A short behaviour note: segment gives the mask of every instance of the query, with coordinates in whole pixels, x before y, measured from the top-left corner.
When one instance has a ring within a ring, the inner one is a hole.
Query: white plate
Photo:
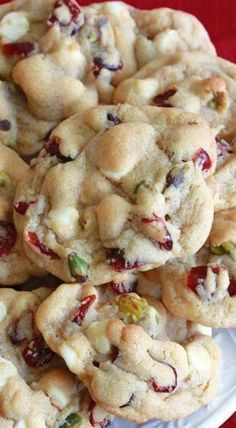
[[[221,373],[219,391],[214,401],[210,404],[202,408],[188,417],[167,423],[163,423],[157,420],[146,423],[141,426],[144,428],[217,428],[227,420],[236,410],[236,329],[223,329],[221,330],[215,330],[213,335],[220,346],[222,352]],[[136,425],[125,421],[116,419],[112,425],[113,428],[134,428]]]

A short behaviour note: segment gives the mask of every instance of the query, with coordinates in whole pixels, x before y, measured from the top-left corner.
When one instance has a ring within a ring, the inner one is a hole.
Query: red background
[[[147,9],[162,7],[168,7],[185,11],[193,14],[198,17],[207,29],[213,42],[216,47],[218,55],[223,57],[231,61],[236,62],[236,20],[235,16],[236,10],[236,0],[135,0],[129,0],[128,3],[138,8]],[[236,413],[221,427],[224,428],[236,428]],[[94,2],[101,2],[101,0],[88,1],[84,0],[80,0],[80,5],[85,5]]]

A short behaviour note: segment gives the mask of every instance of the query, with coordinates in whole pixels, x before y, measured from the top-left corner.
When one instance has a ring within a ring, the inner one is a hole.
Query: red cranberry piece
[[[68,7],[70,14],[70,18],[68,22],[63,22],[59,21],[58,17],[53,13],[49,16],[47,23],[48,27],[51,27],[55,25],[66,28],[70,28],[71,26],[71,32],[70,30],[71,35],[74,35],[84,23],[81,12],[81,9],[77,0],[57,0],[55,4],[54,9],[56,9],[64,5]]]
[[[112,346],[111,353],[111,362],[113,363],[121,356],[121,352],[118,347],[114,346]]]
[[[218,136],[216,136],[217,152],[217,156],[219,157],[223,157],[227,154],[232,154],[233,152],[233,151],[230,145],[223,139],[222,139]]]
[[[230,283],[228,288],[228,292],[231,297],[235,296],[236,294],[236,280],[234,279],[230,279]]]
[[[193,158],[193,161],[198,163],[198,164],[204,172],[205,171],[209,170],[211,168],[212,164],[211,160],[208,154],[205,150],[201,148],[196,153]]]
[[[30,340],[32,339],[34,323],[34,313],[30,310],[28,310],[18,319],[12,327],[9,332],[9,336],[12,343],[13,344],[15,345],[20,343],[26,339]]]
[[[35,232],[28,232],[27,234],[28,238],[28,242],[33,246],[39,249],[40,252],[45,255],[52,259],[57,260],[55,259],[60,259],[59,255],[55,253],[52,249],[48,248],[41,242],[39,240]]]
[[[94,302],[96,300],[96,296],[94,295],[90,295],[81,300],[79,310],[75,317],[74,317],[72,321],[79,325],[81,325],[82,322],[90,307]]]
[[[48,348],[43,339],[40,335],[34,339],[27,345],[23,351],[22,355],[27,365],[31,367],[40,367],[44,365],[49,363],[52,359],[54,355],[54,353]]]
[[[53,136],[52,138],[45,142],[44,147],[49,154],[53,156],[55,155],[56,156],[60,157],[61,155],[59,148],[59,146],[61,142],[61,138],[56,136]]]
[[[62,155],[59,147],[61,142],[61,138],[56,136],[53,136],[47,140],[47,138],[43,139],[45,140],[44,147],[47,152],[48,153],[52,156],[57,156],[62,162],[66,162],[71,159]],[[51,133],[51,131],[48,132]]]
[[[122,69],[123,68],[123,64],[121,60],[119,64],[109,64],[103,61],[102,57],[100,56],[95,56],[93,60],[94,66],[94,67],[93,71],[96,78],[99,74],[102,68],[104,68],[110,71],[117,71]]]
[[[154,97],[153,102],[154,102],[156,106],[161,107],[165,107],[169,108],[173,107],[169,102],[168,104],[168,99],[176,94],[177,90],[178,89],[169,89],[169,90]]]
[[[198,266],[191,268],[191,270],[187,273],[186,280],[187,287],[197,294],[197,287],[200,285],[204,286],[204,282],[207,275],[207,270],[209,266]],[[210,266],[211,270],[218,275],[220,268],[221,267],[217,266]]]
[[[108,113],[107,116],[107,120],[113,123],[113,125],[118,125],[122,122],[120,120],[116,115],[115,117],[112,113]]]
[[[2,48],[4,55],[9,56],[18,56],[23,57],[21,58],[27,57],[35,51],[36,51],[36,44],[29,42],[22,42],[18,43],[8,43],[3,45]]]
[[[141,222],[144,223],[149,224],[157,222],[163,229],[165,234],[164,240],[159,242],[158,240],[158,243],[161,250],[164,249],[168,251],[171,251],[173,247],[173,241],[169,231],[165,223],[164,219],[158,216],[154,213],[153,212],[152,217],[148,218],[142,218]]]
[[[0,220],[0,257],[3,257],[8,255],[13,247],[16,241],[16,231],[14,226],[13,223],[8,222],[6,221]]]
[[[11,122],[9,120],[5,119],[1,120],[0,121],[0,130],[6,132],[10,130],[11,128]]]
[[[176,389],[177,385],[177,373],[174,367],[168,364],[167,364],[173,371],[175,378],[174,384],[172,385],[166,386],[162,386],[158,385],[154,379],[152,377],[149,382],[151,386],[154,391],[154,392],[163,393],[170,393],[174,391]]]
[[[28,209],[30,205],[34,204],[35,203],[37,202],[35,201],[28,201],[30,202],[24,201],[18,201],[20,202],[16,202],[16,205],[15,203],[14,208],[18,214],[19,213],[20,215],[24,215]]]
[[[117,248],[106,249],[106,257],[109,265],[111,265],[112,269],[118,272],[125,270],[133,269],[138,268],[142,266],[142,263],[138,261],[132,262],[132,263],[126,260],[124,256],[124,250]]]
[[[110,285],[115,294],[119,295],[124,294],[130,293],[135,291],[137,286],[137,282],[136,280],[132,282],[123,282],[119,283],[111,282]]]

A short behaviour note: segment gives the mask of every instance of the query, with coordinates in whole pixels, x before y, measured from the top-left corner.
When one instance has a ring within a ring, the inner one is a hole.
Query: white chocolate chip
[[[25,422],[23,418],[22,420],[18,421],[15,426],[15,428],[27,428]]]
[[[64,391],[59,388],[53,387],[49,392],[50,398],[53,404],[59,408],[62,409],[66,407],[69,403],[70,401],[70,397],[64,393]]]
[[[70,370],[73,371],[73,369],[76,373],[77,364],[78,360],[77,355],[75,351],[72,347],[67,344],[62,344],[62,345],[59,350],[60,353],[62,357],[65,361]]]
[[[210,327],[205,326],[200,324],[194,323],[190,323],[190,331],[191,335],[198,334],[206,335],[211,337],[212,335],[212,328]]]
[[[54,14],[58,20],[61,24],[66,25],[70,23],[71,19],[71,14],[69,8],[64,4],[62,4],[62,5],[54,10]]]
[[[154,40],[154,44],[157,45],[158,50],[163,53],[168,53],[173,52],[175,51],[178,44],[178,33],[176,30],[170,29],[165,29],[167,30],[163,31],[156,36]]]
[[[49,211],[47,218],[45,221],[46,225],[54,231],[58,238],[63,240],[72,238],[76,232],[78,224],[79,215],[77,210],[72,207],[64,207],[60,209],[53,209]]]
[[[4,16],[0,23],[0,36],[1,36],[8,42],[13,42],[18,40],[28,33],[30,26],[28,21],[24,13],[22,12],[12,12]]]
[[[9,378],[13,377],[13,376],[17,375],[17,370],[13,364],[10,361],[3,358],[0,358],[0,391],[3,389]]]
[[[186,349],[188,361],[189,363],[190,375],[195,384],[199,384],[205,382],[211,375],[211,359],[209,354],[205,348],[199,343],[192,342],[188,344],[185,349]]]
[[[97,321],[99,322],[94,322],[90,325],[86,331],[86,334],[93,347],[99,352],[102,354],[108,354],[111,350],[111,345],[106,335],[107,321]]]
[[[2,302],[0,302],[0,324],[5,318],[7,313],[7,309],[4,303]]]

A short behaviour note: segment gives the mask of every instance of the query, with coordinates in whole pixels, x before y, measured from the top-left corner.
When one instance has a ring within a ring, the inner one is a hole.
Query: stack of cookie
[[[76,0],[13,0],[0,5],[0,285],[0,428],[28,428],[107,427],[116,415],[138,424],[154,418],[164,421],[185,417],[213,400],[217,391],[220,351],[211,334],[211,328],[236,327],[236,153],[236,66],[218,57],[205,29],[196,18],[185,13],[168,9],[141,11],[117,1],[101,3],[81,8]]]

